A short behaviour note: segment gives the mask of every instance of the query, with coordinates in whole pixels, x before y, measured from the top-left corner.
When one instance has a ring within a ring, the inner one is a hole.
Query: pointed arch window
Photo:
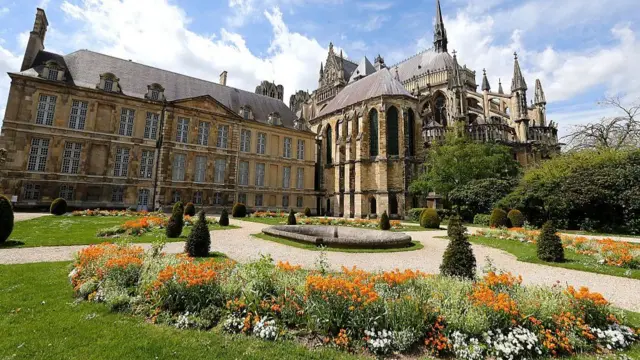
[[[378,156],[379,149],[378,146],[378,114],[377,110],[373,109],[369,112],[369,132],[370,138],[369,144],[370,156]]]
[[[387,126],[387,155],[395,156],[399,155],[399,143],[398,138],[399,134],[398,121],[398,112],[396,108],[392,106],[387,112],[386,118]]]
[[[327,128],[326,133],[326,158],[327,164],[331,164],[332,162],[332,130],[330,124]]]
[[[447,127],[446,101],[445,96],[440,93],[438,93],[438,94],[435,101],[435,121],[444,127]]]
[[[408,141],[407,146],[408,156],[415,156],[415,118],[413,110],[409,109],[407,113],[408,118],[407,121],[407,135]]]

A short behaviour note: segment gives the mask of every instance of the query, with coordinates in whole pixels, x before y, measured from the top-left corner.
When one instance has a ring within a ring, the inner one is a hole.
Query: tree
[[[439,229],[440,225],[440,219],[438,215],[437,210],[432,208],[427,208],[422,211],[420,218],[420,226],[424,228]]]
[[[461,218],[456,215],[450,218],[447,232],[450,240],[443,256],[443,261],[440,267],[441,274],[447,276],[452,276],[472,279],[475,277],[476,265],[476,260],[471,245],[468,240],[466,233],[466,228],[462,225]]]
[[[219,222],[220,226],[228,226],[229,224],[229,218],[228,213],[226,209],[223,209],[221,215],[219,219]]]
[[[188,202],[185,207],[184,210],[184,215],[189,216],[195,216],[196,214],[196,210],[194,205],[192,202]]]
[[[292,208],[290,210],[287,221],[287,225],[296,225],[296,220],[295,213]]]
[[[387,230],[391,229],[390,221],[387,213],[385,209],[379,221],[379,226],[381,230]]]
[[[556,233],[556,229],[552,221],[547,221],[542,228],[542,229],[537,241],[537,255],[540,260],[551,262],[563,262],[565,258],[564,255],[564,249],[560,238]]]
[[[232,211],[232,216],[235,218],[242,218],[246,217],[247,213],[247,210],[245,204],[241,203],[237,203],[233,206]]]
[[[172,211],[172,214],[167,224],[165,231],[168,238],[177,238],[181,235],[184,225],[184,217],[183,219],[184,208],[181,201],[174,204]]]
[[[453,205],[458,206],[460,212],[466,220],[471,220],[477,214],[489,214],[498,202],[512,191],[517,183],[514,178],[508,179],[486,178],[487,179],[472,180],[467,184],[454,188],[449,195],[449,199]]]
[[[507,212],[499,208],[497,208],[492,211],[489,224],[491,227],[495,227],[497,228],[501,227],[505,227],[508,225],[508,221]]]
[[[0,195],[0,244],[4,243],[9,237],[12,232],[14,225],[14,215],[11,203],[4,195]]]
[[[189,235],[185,244],[185,253],[192,257],[204,257],[209,255],[211,242],[210,235],[204,211],[200,211],[198,214],[198,218],[190,234]]]
[[[520,228],[524,226],[524,217],[520,210],[514,209],[513,209],[508,212],[507,217],[509,221],[511,227]]]
[[[574,125],[571,129],[570,133],[562,138],[567,144],[567,147],[572,150],[593,149],[611,149],[615,150],[636,148],[640,146],[640,120],[639,116],[640,106],[640,99],[633,104],[629,105],[624,104],[620,97],[608,97],[598,103],[599,105],[613,109],[619,115],[608,117],[603,117],[599,121],[585,124]]]

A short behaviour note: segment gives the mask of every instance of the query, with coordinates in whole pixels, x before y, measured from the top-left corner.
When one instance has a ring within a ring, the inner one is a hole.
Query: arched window
[[[331,165],[332,161],[332,134],[331,127],[330,124],[327,128],[326,133],[326,163]]]
[[[398,112],[396,108],[392,106],[387,112],[386,120],[387,126],[387,155],[399,155],[399,143],[398,139],[399,135],[398,120]]]
[[[390,210],[389,208],[389,213],[394,215],[397,214],[398,214],[398,203],[396,195],[392,194],[390,195],[389,196],[389,204]]]
[[[370,200],[370,214],[376,214],[377,212],[376,205],[376,201],[375,197],[371,197]]]
[[[407,146],[408,150],[408,156],[414,156],[415,154],[415,118],[414,113],[412,109],[409,109],[407,113],[408,114],[407,125],[407,132],[408,142]]]
[[[378,156],[378,114],[377,110],[373,109],[369,113],[369,133],[370,137],[369,142],[370,152],[370,156]]]
[[[446,100],[443,94],[439,93],[438,94],[435,101],[435,121],[440,124],[444,127],[447,127],[446,104]]]

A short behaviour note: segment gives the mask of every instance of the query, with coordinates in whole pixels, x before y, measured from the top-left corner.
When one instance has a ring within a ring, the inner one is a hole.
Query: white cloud
[[[4,119],[6,103],[8,96],[10,84],[10,79],[7,74],[7,72],[14,72],[19,70],[22,59],[22,55],[17,55],[0,45],[0,127]]]
[[[356,22],[354,25],[355,28],[363,31],[370,32],[378,29],[382,27],[384,23],[388,20],[387,16],[372,14],[368,18],[364,23]]]
[[[9,8],[5,6],[6,7],[1,7],[0,10],[0,17],[2,17],[7,14],[8,14],[10,10],[9,9]]]
[[[393,3],[391,2],[361,2],[357,4],[357,7],[363,10],[376,11],[382,11],[390,9],[393,5]]]

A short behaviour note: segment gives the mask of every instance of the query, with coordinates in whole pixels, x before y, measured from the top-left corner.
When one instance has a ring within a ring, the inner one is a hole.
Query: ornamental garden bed
[[[406,352],[464,359],[502,358],[519,359],[587,353],[606,353],[628,348],[638,341],[637,333],[625,324],[624,313],[614,308],[599,294],[584,288],[560,287],[524,287],[520,277],[505,273],[490,272],[474,281],[465,281],[408,270],[377,273],[345,268],[339,273],[328,273],[322,264],[315,270],[305,270],[285,262],[274,264],[267,256],[253,263],[240,264],[227,260],[189,258],[183,255],[167,255],[157,247],[145,253],[141,248],[128,245],[103,244],[92,246],[79,252],[69,277],[78,300],[104,303],[114,311],[139,315],[151,322],[181,329],[211,329],[273,341],[285,339],[299,340],[310,346],[321,346],[380,356]]]
[[[380,219],[351,219],[339,218],[317,217],[307,217],[300,213],[296,213],[296,221],[297,225],[316,225],[339,226],[373,229],[379,229]],[[245,218],[239,220],[268,224],[269,225],[286,225],[287,221],[288,213],[282,212],[275,212],[270,211],[266,212],[256,212]],[[403,225],[401,221],[397,220],[390,220],[391,231],[397,231],[401,232],[410,231],[426,231],[431,230],[412,225]]]

